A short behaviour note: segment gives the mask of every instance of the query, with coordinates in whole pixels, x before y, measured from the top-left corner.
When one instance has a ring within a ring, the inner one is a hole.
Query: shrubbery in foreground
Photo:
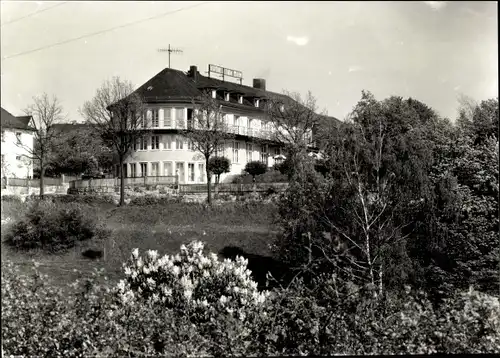
[[[9,232],[6,235],[6,242],[15,248],[28,250],[33,249],[40,249],[50,252],[56,252],[68,249],[74,247],[77,242],[88,240],[94,237],[102,237],[106,235],[107,231],[103,226],[98,223],[97,219],[89,210],[85,210],[78,204],[62,204],[57,205],[51,202],[45,201],[39,201],[31,204],[26,214],[19,220],[9,228]]]
[[[436,352],[461,353],[498,352],[500,348],[500,307],[498,298],[473,291],[459,293],[443,303],[439,309],[434,309],[424,294],[408,290],[398,295],[390,293],[377,297],[371,287],[358,287],[350,283],[341,284],[334,276],[318,278],[312,290],[298,282],[287,288],[258,292],[246,269],[246,262],[242,259],[219,261],[214,254],[203,255],[203,244],[196,242],[181,248],[179,255],[159,257],[156,252],[150,251],[142,258],[136,250],[124,268],[125,278],[117,285],[96,285],[93,280],[65,289],[50,287],[45,277],[36,270],[30,275],[24,275],[11,263],[2,263],[2,343],[5,354],[17,354],[71,357],[85,355],[111,356],[133,354],[180,356],[213,355],[237,356],[242,355],[357,354],[431,353]]]

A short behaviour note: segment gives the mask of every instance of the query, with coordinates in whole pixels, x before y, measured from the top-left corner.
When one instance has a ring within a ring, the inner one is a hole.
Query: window
[[[159,148],[160,137],[157,135],[153,135],[151,138],[151,149],[154,150],[158,150]]]
[[[184,144],[184,140],[183,142],[182,138],[176,138],[176,149],[179,150],[183,150]]]
[[[147,169],[147,163],[143,162],[144,163],[140,163],[141,175],[143,177],[144,177],[148,176]]]
[[[157,162],[151,164],[151,176],[155,177],[158,176],[159,176],[159,163]]]
[[[212,90],[212,98],[216,98],[216,90]]]
[[[234,115],[233,119],[233,123],[235,126],[239,126],[240,124],[240,116]]]
[[[176,162],[176,175],[180,176],[179,177],[179,182],[181,182],[181,183],[185,182],[184,170],[185,170],[184,162]]]
[[[147,140],[146,142],[145,138],[140,138],[139,141],[139,146],[138,150],[147,150]]]
[[[146,128],[147,111],[144,111],[142,114],[141,118],[139,119],[139,123],[138,127],[141,128]]]
[[[225,92],[224,95],[224,97],[225,101],[229,101],[230,99],[230,94],[229,92]]]
[[[268,153],[267,152],[267,145],[262,145],[261,148],[261,156],[260,161],[266,164],[267,164]]]
[[[184,108],[177,108],[175,109],[176,115],[176,128],[184,128]]]
[[[195,181],[195,173],[194,168],[195,170],[195,164],[193,163],[188,163],[188,181],[193,182]]]
[[[239,161],[239,142],[234,142],[233,145],[233,163],[238,163]]]
[[[163,147],[163,149],[167,150],[171,150],[172,148],[172,137],[170,135],[166,135],[162,138],[164,138]]]
[[[172,127],[172,119],[171,108],[165,108],[164,111],[164,126],[170,128]]]
[[[190,140],[188,140],[187,143],[188,150],[193,151],[195,151],[194,145],[192,141]]]
[[[187,111],[187,127],[188,129],[192,129],[193,128],[194,116],[194,110],[192,108],[188,108]]]
[[[22,157],[21,156],[16,156],[16,160],[18,161],[22,161],[21,160]]]
[[[248,162],[252,161],[252,144],[248,143],[246,145],[246,161]]]
[[[151,110],[152,116],[152,127],[155,128],[159,127],[159,113],[158,109],[153,109]]]
[[[198,163],[198,172],[199,176],[198,180],[200,183],[205,181],[204,180],[205,172],[204,163]]]
[[[220,143],[216,151],[216,156],[219,157],[223,157],[224,155],[224,143]]]
[[[166,162],[164,162],[164,175],[166,176],[170,176],[174,175],[173,170],[173,163],[170,161]]]
[[[136,163],[131,163],[130,166],[131,169],[130,172],[131,175],[130,176],[134,178],[137,176]]]
[[[259,99],[254,99],[254,105],[255,107],[259,107],[260,103]]]
[[[242,104],[243,102],[243,96],[242,95],[238,95],[238,103]]]

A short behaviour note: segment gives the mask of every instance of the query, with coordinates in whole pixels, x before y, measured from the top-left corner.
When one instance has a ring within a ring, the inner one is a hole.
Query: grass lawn
[[[90,210],[96,211],[99,217],[112,232],[109,238],[102,240],[90,240],[63,254],[49,254],[42,252],[22,252],[13,250],[2,241],[2,260],[8,259],[23,265],[28,269],[33,259],[40,263],[40,270],[48,275],[53,283],[63,285],[90,276],[92,270],[104,268],[108,278],[114,281],[122,276],[122,265],[130,256],[132,250],[137,247],[142,252],[149,249],[158,250],[160,255],[178,253],[181,244],[197,239],[204,241],[208,250],[216,252],[229,245],[237,246],[249,253],[270,256],[269,245],[275,236],[272,222],[275,209],[272,204],[250,204],[228,203],[222,206],[206,209],[199,204],[187,203],[178,203],[165,206],[134,206],[118,207],[111,205],[85,205]],[[2,220],[9,216],[14,222],[26,208],[25,204],[19,203],[2,202]],[[80,253],[89,248],[105,251],[104,257],[96,260],[85,259]],[[2,238],[10,224],[2,225]]]

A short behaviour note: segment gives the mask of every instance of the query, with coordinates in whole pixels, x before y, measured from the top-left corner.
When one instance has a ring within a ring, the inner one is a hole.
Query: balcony
[[[232,134],[248,136],[263,139],[272,140],[274,136],[273,131],[253,128],[246,127],[244,126],[232,125],[228,125],[228,132]]]

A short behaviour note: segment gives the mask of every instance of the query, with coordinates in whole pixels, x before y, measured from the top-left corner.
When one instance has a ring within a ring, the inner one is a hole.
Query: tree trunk
[[[40,179],[40,184],[39,182],[40,190],[40,199],[43,199],[44,193],[44,181],[45,169],[43,163],[44,162],[41,162]]]
[[[119,169],[120,177],[120,195],[119,206],[124,206],[125,202],[124,203],[125,195],[125,187],[124,172],[123,168],[124,160],[123,156],[121,156],[119,157],[119,161],[120,171]]]
[[[208,163],[209,161],[207,157],[206,160],[206,165],[207,183],[207,202],[210,206],[211,202],[211,172],[210,172]]]

